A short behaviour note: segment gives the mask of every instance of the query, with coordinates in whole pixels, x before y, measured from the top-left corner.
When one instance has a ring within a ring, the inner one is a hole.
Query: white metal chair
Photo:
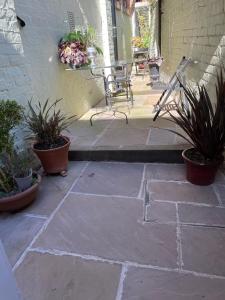
[[[133,97],[132,87],[131,83],[132,63],[122,63],[117,66],[111,68],[111,74],[108,75],[106,79],[108,103],[110,107],[116,102],[124,102],[124,100],[121,96],[125,96],[125,100],[127,104],[131,103],[132,107],[134,102]]]

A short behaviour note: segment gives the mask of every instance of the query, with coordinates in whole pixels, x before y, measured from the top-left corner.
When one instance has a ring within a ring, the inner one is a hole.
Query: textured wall
[[[67,112],[75,113],[81,115],[102,98],[102,84],[101,80],[86,80],[89,76],[89,72],[69,72],[65,71],[66,66],[59,63],[57,57],[57,44],[59,40],[65,33],[68,29],[65,23],[65,15],[67,10],[74,12],[76,25],[87,23],[93,25],[99,34],[102,30],[102,19],[105,18],[105,12],[101,9],[106,0],[96,0],[92,1],[90,6],[90,0],[34,0],[30,1],[22,0],[0,0],[0,92],[0,98],[15,98],[21,103],[25,103],[32,96],[36,99],[46,100],[49,96],[52,100],[58,98],[64,98],[64,107]],[[16,14],[26,21],[26,26],[23,28],[19,28],[16,18]],[[100,45],[103,38],[101,34],[99,37]]]
[[[188,79],[193,82],[198,81],[207,85],[210,92],[214,91],[215,74],[216,68],[222,61],[225,62],[225,0],[162,0],[162,9],[163,13],[162,18],[162,54],[165,60],[163,67],[163,71],[170,75],[172,74],[183,55],[191,57],[195,60],[199,61],[199,64],[190,67],[188,73]]]
[[[25,99],[29,98],[33,93],[33,91],[31,79],[28,73],[28,64],[24,57],[24,50],[20,32],[17,22],[15,11],[14,0],[0,0],[0,98],[14,98],[19,100],[20,102],[25,103]]]
[[[120,10],[116,10],[117,23],[118,31],[118,52],[119,60],[128,60],[132,58],[132,49],[131,45],[132,33],[132,21],[131,17],[126,14],[122,13],[122,11]]]

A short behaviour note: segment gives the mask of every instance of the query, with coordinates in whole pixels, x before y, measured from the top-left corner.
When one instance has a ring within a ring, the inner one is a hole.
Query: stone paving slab
[[[201,273],[205,273],[218,275],[225,276],[225,229],[217,228],[210,228],[187,226],[181,225],[181,238],[184,267],[184,269],[196,271]]]
[[[131,120],[130,118],[128,124],[124,124],[124,120],[112,120],[114,121],[110,124],[109,128],[115,129],[116,128],[131,128],[144,129],[148,129],[152,126],[154,122],[149,118],[132,118]]]
[[[28,246],[35,236],[40,229],[43,224],[44,220],[41,219],[28,217],[18,213],[19,214],[6,214],[0,216],[0,238],[2,242],[10,262],[12,266],[13,266]]]
[[[151,200],[161,200],[177,202],[186,202],[186,203],[190,202],[206,204],[217,205],[219,204],[215,193],[212,186],[199,186],[193,185],[189,183],[179,182],[169,182],[151,181],[148,185]]]
[[[129,268],[124,283],[124,290],[122,300],[198,300],[202,299],[207,300],[225,300],[225,279],[214,279],[197,276],[190,274],[184,274],[180,273],[147,269],[133,268]]]
[[[122,148],[125,146],[142,145],[146,145],[147,140],[149,132],[149,129],[135,128],[126,127],[124,128],[110,128],[105,131],[103,135],[94,145],[95,146],[108,146],[106,147],[113,146],[119,146]]]
[[[197,224],[201,224],[211,226],[225,226],[225,208],[213,207],[209,207],[197,206],[182,204],[178,204],[178,209],[180,222],[185,223]]]
[[[175,137],[174,133],[170,132],[169,131],[158,128],[151,128],[149,139],[147,143],[147,144],[152,145],[170,145],[175,143]]]
[[[47,227],[46,231],[41,234],[34,246],[46,249],[53,249],[70,252],[95,256],[120,261],[130,261],[145,264],[157,265],[167,267],[177,267],[176,225],[153,224],[147,223],[143,224],[142,220],[143,210],[143,205],[142,201],[135,199],[93,196],[70,194],[68,198]]]
[[[222,205],[225,206],[225,185],[215,184],[215,189],[218,194],[219,197]]]
[[[24,300],[96,300],[115,300],[120,276],[121,266],[114,264],[83,260],[82,259],[70,256],[59,256],[30,252],[26,257],[23,263],[16,271],[16,278]]]
[[[161,202],[151,201],[149,205],[146,208],[146,218],[148,222],[165,223],[176,223],[176,205],[172,203],[165,203]]]
[[[82,119],[82,118],[75,122],[69,129],[70,134],[73,139],[71,143],[71,147],[75,150],[78,145],[78,147],[85,146],[89,146],[93,144],[95,142],[99,135],[101,135],[106,126],[110,124],[109,120],[95,120],[94,122],[94,126],[91,126],[90,122],[89,117],[86,120]]]
[[[138,196],[141,185],[142,177],[143,176],[144,164],[114,163],[95,162],[91,162],[73,189],[74,192],[85,193],[89,194],[112,195],[118,195],[136,197]]]
[[[44,177],[40,186],[38,196],[35,202],[30,206],[26,209],[26,213],[30,213],[40,215],[47,216],[51,214],[52,212],[63,198],[71,187],[74,182],[79,176],[82,170],[87,163],[85,162],[69,162],[68,174],[66,177],[58,176],[50,176]]]
[[[159,180],[172,181],[186,181],[185,165],[183,164],[147,164],[146,168],[146,172],[145,177],[147,179]]]

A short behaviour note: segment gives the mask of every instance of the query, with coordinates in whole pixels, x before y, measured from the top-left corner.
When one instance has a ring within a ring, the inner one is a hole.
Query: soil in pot
[[[219,167],[222,163],[223,162],[223,158],[222,156],[216,160],[214,161],[205,160],[205,159],[196,149],[192,148],[183,151],[182,155],[186,165],[186,176],[188,181],[196,185],[200,185],[204,186],[212,184],[214,181]]]
[[[48,174],[55,174],[59,173],[63,175],[63,177],[66,173],[68,164],[68,154],[70,143],[70,142],[69,138],[65,137],[60,137],[56,144],[52,145],[35,144],[33,147],[33,150],[36,154],[40,160],[44,169],[44,171]]]
[[[53,149],[66,145],[68,141],[67,139],[63,137],[59,137],[54,144],[40,143],[36,143],[34,146],[35,149],[42,150],[46,150]]]

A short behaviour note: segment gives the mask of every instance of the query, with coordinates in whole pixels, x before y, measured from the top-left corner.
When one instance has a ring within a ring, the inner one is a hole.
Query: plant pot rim
[[[67,144],[70,144],[70,140],[69,137],[65,136],[60,136],[63,137],[67,142],[65,145],[54,148],[45,149],[41,150],[43,149],[36,149],[35,146],[37,143],[33,143],[32,148],[34,152],[43,152],[41,153],[52,151],[56,151],[60,149],[65,148],[69,145]]]
[[[25,190],[21,192],[19,192],[13,195],[4,197],[2,198],[0,198],[0,203],[15,201],[18,198],[19,199],[26,196],[26,195],[30,193],[37,188],[40,183],[41,183],[41,179],[42,179],[40,175],[35,173],[34,172],[33,176],[36,176],[37,180],[32,186]]]
[[[182,155],[183,159],[197,166],[211,166],[220,164],[224,159],[223,155],[221,155],[221,159],[210,161],[206,163],[205,163],[194,161],[187,157],[186,152],[192,149],[197,149],[193,147],[186,149],[182,151]]]

